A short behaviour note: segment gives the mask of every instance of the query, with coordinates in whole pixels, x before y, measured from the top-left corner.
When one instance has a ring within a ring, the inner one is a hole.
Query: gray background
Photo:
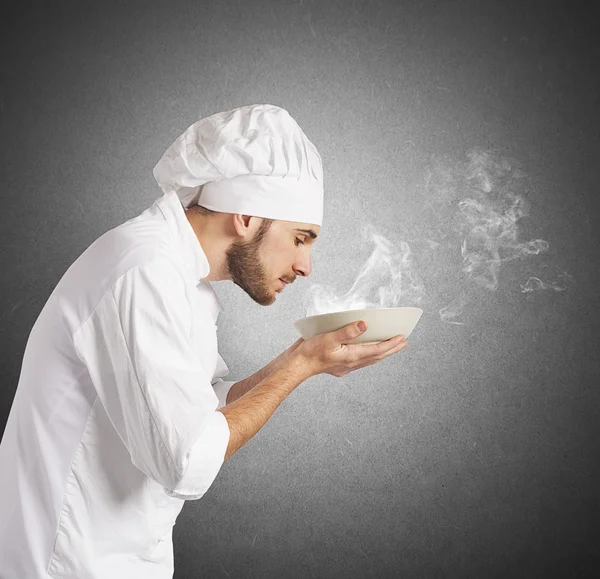
[[[262,430],[225,465],[203,500],[187,503],[175,527],[176,577],[581,577],[597,568],[598,470],[598,230],[599,128],[596,45],[591,13],[576,12],[577,2],[359,2],[224,0],[216,2],[4,2],[2,6],[2,51],[0,107],[1,193],[0,422],[5,423],[16,387],[26,338],[44,303],[68,266],[102,233],[145,210],[160,194],[150,171],[167,146],[197,118],[246,104],[266,102],[287,108],[318,148],[325,165],[326,197],[322,235],[313,250],[314,275],[286,289],[271,308],[259,307],[230,282],[214,283],[224,309],[219,320],[219,345],[234,380],[253,373],[297,339],[291,322],[305,314],[307,288],[315,281],[347,291],[372,249],[362,242],[358,230],[368,219],[394,244],[410,237],[438,239],[450,256],[454,246],[444,238],[445,216],[429,222],[422,212],[427,171],[440,160],[459,167],[468,149],[479,146],[518,161],[528,175],[529,218],[522,223],[523,239],[544,238],[551,252],[503,268],[496,292],[473,289],[453,260],[423,253],[421,272],[429,290],[421,321],[402,354],[341,379],[321,375],[302,384],[283,404]],[[571,277],[566,291],[521,292],[518,285],[528,276],[567,270]],[[471,300],[457,324],[442,323],[438,311],[469,285]]]

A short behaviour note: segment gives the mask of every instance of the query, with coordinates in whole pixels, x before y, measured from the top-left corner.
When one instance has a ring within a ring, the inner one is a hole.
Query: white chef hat
[[[154,177],[164,192],[176,192],[185,208],[196,204],[215,211],[249,215],[265,218],[322,225],[323,212],[323,174],[322,161],[317,149],[286,110],[268,103],[246,106],[212,115],[194,123],[168,148],[153,170]]]

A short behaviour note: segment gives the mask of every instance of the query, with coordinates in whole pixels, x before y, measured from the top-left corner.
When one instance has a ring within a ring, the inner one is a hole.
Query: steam
[[[363,227],[362,234],[366,242],[374,245],[374,249],[349,291],[339,297],[330,287],[314,284],[308,289],[312,301],[307,310],[307,316],[338,311],[379,307],[417,306],[427,309],[431,307],[431,292],[426,292],[422,268],[417,269],[419,257],[437,255],[441,262],[435,266],[434,280],[428,281],[428,287],[438,290],[442,282],[436,277],[440,271],[453,267],[448,277],[462,276],[463,284],[494,292],[498,289],[502,271],[510,262],[521,261],[550,252],[549,243],[541,238],[522,240],[522,220],[528,216],[531,208],[527,200],[528,188],[527,176],[516,164],[489,151],[475,149],[468,152],[463,163],[438,160],[431,164],[426,175],[421,209],[414,221],[420,223],[426,235],[393,243],[387,239],[370,223]],[[522,294],[548,290],[564,292],[573,278],[566,272],[560,272],[557,280],[541,279],[540,274],[529,275],[518,285]],[[454,320],[463,313],[470,300],[465,288],[438,310],[441,322],[463,324]]]
[[[468,304],[468,300],[465,295],[461,295],[450,305],[444,307],[439,310],[440,319],[444,322],[454,324],[463,325],[463,322],[451,321],[453,317],[454,318],[462,314],[464,307]]]
[[[401,240],[399,250],[395,249],[392,243],[376,231],[372,225],[368,224],[362,228],[362,236],[367,242],[372,241],[375,245],[375,249],[363,267],[353,285],[347,293],[339,297],[329,288],[314,283],[309,289],[312,294],[313,304],[308,308],[307,316],[346,310],[351,310],[378,307],[396,307],[400,305],[416,305],[421,304],[424,288],[415,271],[410,247],[407,242]]]
[[[523,293],[528,293],[543,290],[553,290],[556,292],[564,292],[567,288],[566,283],[568,279],[571,280],[572,276],[563,272],[560,276],[563,281],[558,281],[553,283],[549,282],[545,282],[536,277],[530,277],[524,285],[521,285],[521,289]]]
[[[512,167],[505,159],[495,160],[488,152],[469,152],[466,175],[467,191],[468,197],[458,202],[459,216],[459,230],[462,235],[461,252],[463,259],[463,271],[476,283],[493,292],[498,288],[498,274],[502,263],[546,252],[550,246],[542,238],[520,243],[518,222],[530,211],[524,199],[513,190],[514,178],[510,179]],[[519,171],[518,178],[523,175]]]

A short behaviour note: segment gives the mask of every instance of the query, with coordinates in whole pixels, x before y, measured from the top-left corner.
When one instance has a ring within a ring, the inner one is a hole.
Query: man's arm
[[[264,367],[249,377],[243,380],[237,382],[232,385],[227,395],[226,404],[228,405],[240,398],[270,375],[286,361],[298,346],[302,343],[303,339],[298,339],[295,343]]]
[[[225,461],[259,431],[286,397],[301,383],[315,374],[301,358],[289,356],[269,375],[239,398],[219,410],[225,417],[230,431],[230,435],[224,459]],[[234,384],[233,388],[238,384]]]
[[[225,461],[259,431],[286,397],[301,383],[310,377],[325,373],[340,377],[360,368],[372,365],[407,346],[401,335],[372,345],[348,345],[347,342],[355,338],[367,328],[359,329],[358,324],[351,323],[336,331],[316,336],[305,343],[301,351],[294,351],[304,340],[299,340],[279,357],[281,364],[268,376],[236,400],[218,410],[225,417],[230,434],[224,460]]]
[[[218,401],[208,373],[200,363],[190,336],[191,306],[187,300],[185,275],[170,255],[159,252],[152,260],[132,266],[103,296],[92,313],[73,335],[73,344],[78,357],[87,369],[103,408],[130,455],[131,461],[139,470],[162,486],[168,495],[188,500],[201,498],[212,484],[222,465],[230,434],[226,419],[217,409]]]

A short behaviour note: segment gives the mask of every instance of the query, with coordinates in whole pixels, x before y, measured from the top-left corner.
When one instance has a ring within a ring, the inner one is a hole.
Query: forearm
[[[226,404],[227,406],[241,397],[263,380],[274,371],[273,367],[269,368],[270,364],[269,364],[251,376],[243,380],[234,383],[231,387],[227,395]]]
[[[230,432],[230,437],[224,460],[226,460],[259,431],[283,401],[298,385],[311,376],[311,375],[301,358],[290,357],[278,366],[265,378],[237,399],[219,410],[227,420]]]

